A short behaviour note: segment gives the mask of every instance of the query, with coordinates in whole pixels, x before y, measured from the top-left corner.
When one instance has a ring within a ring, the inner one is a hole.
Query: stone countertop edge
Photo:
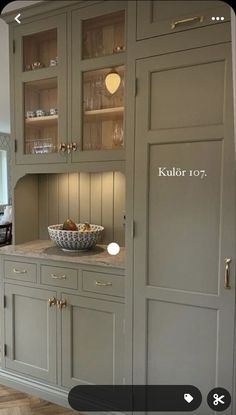
[[[115,256],[109,255],[106,249],[106,245],[97,245],[94,249],[86,251],[72,252],[67,252],[63,251],[52,242],[48,240],[37,240],[17,245],[8,245],[0,248],[0,255],[6,255],[22,257],[58,261],[88,265],[96,265],[108,267],[112,267],[121,269],[125,269],[125,248],[121,247],[119,254]]]

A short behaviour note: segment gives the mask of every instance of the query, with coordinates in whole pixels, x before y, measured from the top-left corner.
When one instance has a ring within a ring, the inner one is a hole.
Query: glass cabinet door
[[[22,108],[20,107],[15,109],[17,149],[16,158],[17,163],[36,163],[65,162],[67,158],[66,144],[67,130],[66,113],[67,115],[66,88],[66,57],[65,32],[66,24],[65,15],[51,18],[44,22],[40,21],[25,25],[16,30],[16,67],[15,71],[16,87],[15,93],[16,97],[16,102],[23,102]]]
[[[124,103],[124,65],[110,69],[105,69],[83,72],[83,102],[84,106],[83,113],[83,139],[82,146],[83,150],[91,150],[116,149],[123,148],[124,144],[124,129],[123,125]],[[111,85],[112,87],[113,76],[115,77],[114,82],[117,83],[113,86],[118,88],[114,93],[109,92],[106,86],[106,79],[109,79],[109,75],[111,78]]]
[[[80,161],[124,160],[125,134],[124,122],[125,104],[125,58],[126,54],[125,35],[125,5],[122,1],[108,6],[102,5],[91,7],[87,10],[73,12],[72,21],[72,139],[78,146],[78,150],[72,154],[72,161]]]
[[[50,78],[37,81],[32,81],[24,83],[24,95],[25,111],[24,134],[25,141],[24,154],[41,154],[54,153],[58,151],[58,107],[57,103],[58,87],[57,78]]]
[[[123,52],[125,49],[125,10],[114,12],[106,15],[84,20],[82,23],[82,58],[86,59],[104,56],[109,55],[116,53]]]

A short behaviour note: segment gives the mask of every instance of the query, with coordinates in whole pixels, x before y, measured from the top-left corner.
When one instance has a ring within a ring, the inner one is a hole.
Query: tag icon
[[[185,395],[184,393],[184,400],[188,403],[190,404],[193,400],[194,399],[191,394],[186,393]]]

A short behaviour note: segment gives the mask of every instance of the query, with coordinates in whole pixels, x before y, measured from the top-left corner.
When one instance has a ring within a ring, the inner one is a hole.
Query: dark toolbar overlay
[[[197,387],[190,385],[105,385],[80,385],[71,389],[68,396],[68,400],[71,407],[78,411],[122,411],[173,411],[192,412],[200,406],[202,401],[202,395]]]

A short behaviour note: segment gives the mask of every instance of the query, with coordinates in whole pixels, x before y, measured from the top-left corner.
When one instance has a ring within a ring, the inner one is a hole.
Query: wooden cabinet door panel
[[[67,301],[67,307],[62,309],[62,372],[63,386],[72,387],[78,384],[122,384],[123,378],[123,307],[121,304],[63,294]]]
[[[6,303],[5,314],[5,340],[7,351],[5,367],[10,370],[54,383],[56,383],[56,361],[57,357],[56,350],[56,307],[49,307],[48,303],[48,299],[52,297],[56,297],[56,293],[50,291],[7,284],[5,286]]]

